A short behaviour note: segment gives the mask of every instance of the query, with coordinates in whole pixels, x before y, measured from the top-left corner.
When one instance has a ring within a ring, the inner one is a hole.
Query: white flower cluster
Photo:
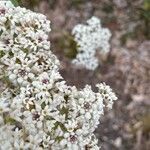
[[[78,66],[83,66],[87,69],[91,70],[95,70],[97,67],[99,63],[98,59],[96,57],[96,51],[98,50],[103,52],[106,53],[110,50],[109,40],[111,36],[111,32],[106,28],[102,28],[101,26],[101,22],[100,21],[97,17],[93,16],[91,19],[87,20],[87,24],[86,25],[80,24],[76,25],[72,31],[73,36],[74,34],[74,39],[77,44],[78,48],[77,49],[78,52],[76,57],[72,62]]]
[[[99,122],[99,120],[103,112],[105,106],[111,106],[116,97],[109,87],[104,84],[97,84],[99,91],[96,93],[93,92],[90,86],[86,86],[83,90],[77,90],[76,87],[67,86],[58,71],[59,62],[55,56],[50,52],[50,44],[48,41],[48,34],[50,31],[50,21],[48,21],[44,15],[32,12],[24,8],[16,7],[4,3],[0,3],[0,74],[4,81],[5,89],[0,95],[0,150],[21,150],[19,149],[27,150],[29,149],[34,150],[46,150],[50,149],[55,150],[98,150],[97,141],[93,133]]]

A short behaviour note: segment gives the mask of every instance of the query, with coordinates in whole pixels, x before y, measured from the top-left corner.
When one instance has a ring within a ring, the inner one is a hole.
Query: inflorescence
[[[85,68],[90,70],[94,70],[98,67],[99,63],[98,59],[96,57],[96,51],[98,50],[104,53],[105,53],[109,52],[110,48],[109,40],[111,36],[111,32],[106,28],[102,28],[101,26],[101,22],[100,21],[97,17],[93,16],[91,19],[87,20],[87,24],[86,25],[80,24],[76,25],[72,31],[73,36],[74,34],[74,39],[77,44],[77,54],[76,58],[72,61],[75,65],[85,67]]]
[[[44,15],[19,7],[15,7],[9,2],[4,1],[0,3],[0,76],[4,86],[4,90],[0,94],[0,150],[7,150],[19,149],[46,150],[50,149],[55,150],[88,150],[98,150],[97,140],[93,133],[96,127],[98,126],[100,117],[103,115],[105,106],[106,107],[112,108],[113,101],[117,99],[111,88],[103,83],[97,84],[98,92],[96,93],[92,91],[91,86],[86,85],[84,89],[80,90],[73,86],[67,86],[65,82],[59,73],[59,62],[55,55],[54,56],[50,50],[50,44],[48,40],[48,35],[51,30],[50,27],[50,21],[48,21]],[[93,25],[89,20],[89,25],[95,27],[95,23],[99,26],[99,23],[93,21]],[[94,49],[95,47],[97,38],[94,39],[96,40],[92,42]],[[87,43],[83,43],[84,39],[81,42],[85,48]],[[89,34],[84,35],[89,39]],[[105,29],[104,36],[107,33]]]

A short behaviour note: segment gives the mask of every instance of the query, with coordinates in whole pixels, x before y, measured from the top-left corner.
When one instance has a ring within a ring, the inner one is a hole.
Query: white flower
[[[76,58],[72,61],[72,62],[78,66],[82,66],[90,70],[95,70],[97,67],[99,63],[98,59],[95,57],[97,49],[105,53],[109,52],[110,49],[109,40],[111,36],[111,34],[109,30],[101,27],[101,23],[99,19],[98,18],[93,16],[91,19],[87,20],[87,25],[84,25],[80,24],[76,25],[72,31],[73,36],[74,34],[74,39],[76,42],[78,46],[77,52],[78,51]]]
[[[44,150],[52,149],[57,150],[63,149],[66,150],[72,150],[85,149],[98,150],[97,141],[93,133],[99,122],[105,106],[103,102],[107,103],[106,107],[111,107],[116,97],[110,88],[104,84],[99,84],[97,85],[99,92],[96,93],[92,91],[91,86],[87,86],[83,89],[79,90],[74,86],[68,86],[61,76],[58,70],[59,66],[59,62],[55,55],[54,56],[50,50],[50,44],[48,40],[48,35],[50,31],[50,21],[47,20],[45,16],[20,7],[14,7],[9,1],[0,3],[0,72],[0,76],[6,80],[4,83],[5,90],[0,93],[0,150],[13,149],[21,149]],[[85,61],[88,65],[88,67],[92,69],[96,67],[98,62],[94,57],[95,53],[93,50],[99,46],[106,48],[108,35],[107,30],[101,29],[100,22],[95,18],[91,18],[93,19],[88,21],[88,26],[79,25],[74,31],[80,28],[82,29],[81,36],[80,33],[76,34],[77,41],[81,38],[79,41],[80,46],[79,51],[85,50],[89,47],[91,51],[89,51],[83,55],[79,54],[77,58],[82,61],[85,57]],[[95,28],[103,31],[103,40],[98,38],[99,37],[95,31],[93,33],[93,28]],[[90,39],[90,35],[89,32],[91,32],[94,39]],[[101,45],[97,45],[98,39],[101,43]],[[91,43],[86,40],[91,40]],[[82,34],[83,31],[86,34]]]
[[[116,95],[112,92],[112,88],[111,90],[110,86],[109,86],[104,83],[99,84],[95,85],[98,87],[99,91],[107,105],[107,107],[111,109],[113,104],[113,101],[117,100],[117,99]]]

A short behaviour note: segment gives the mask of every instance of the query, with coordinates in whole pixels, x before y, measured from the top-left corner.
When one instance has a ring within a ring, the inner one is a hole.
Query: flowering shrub
[[[50,31],[50,21],[48,21],[44,15],[33,12],[24,8],[15,7],[9,2],[4,1],[0,3],[0,73],[5,89],[0,95],[0,150],[25,149],[40,150],[45,149],[60,150],[64,149],[68,150],[89,149],[95,150],[99,149],[97,145],[97,140],[93,133],[99,122],[101,115],[103,115],[105,106],[106,107],[112,108],[113,101],[117,99],[115,95],[109,87],[103,83],[97,84],[98,92],[94,93],[88,84],[83,90],[77,90],[76,87],[67,86],[58,71],[59,63],[58,59],[50,52],[50,44],[48,41],[48,35]]]
[[[85,25],[79,24],[75,26],[72,32],[72,33],[74,36],[74,38],[78,46],[78,50],[77,48],[78,53],[76,57],[73,61],[73,63],[79,66],[83,66],[87,69],[91,70],[95,70],[99,63],[98,64],[98,60],[95,56],[96,54],[96,50],[98,49],[103,52],[107,53],[110,49],[109,40],[111,36],[111,32],[107,29],[106,28],[102,28],[101,25],[100,20],[96,17],[93,16],[91,19],[87,20],[87,25]]]

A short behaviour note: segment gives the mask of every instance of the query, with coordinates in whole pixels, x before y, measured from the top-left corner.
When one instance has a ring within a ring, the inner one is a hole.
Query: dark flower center
[[[41,42],[44,40],[41,38],[39,38],[38,41]]]
[[[42,83],[47,84],[49,83],[49,80],[48,79],[44,79],[43,78]]]
[[[77,141],[77,137],[74,135],[70,135],[70,141],[73,143]]]
[[[26,71],[22,69],[20,69],[18,73],[19,73],[20,76],[25,76],[26,75]]]
[[[5,14],[6,10],[4,9],[0,9],[0,14]]]
[[[84,108],[86,109],[90,109],[91,107],[91,106],[88,102],[84,104]]]
[[[5,40],[5,44],[10,44],[9,40]]]
[[[36,111],[33,115],[33,120],[38,120],[40,116]]]

